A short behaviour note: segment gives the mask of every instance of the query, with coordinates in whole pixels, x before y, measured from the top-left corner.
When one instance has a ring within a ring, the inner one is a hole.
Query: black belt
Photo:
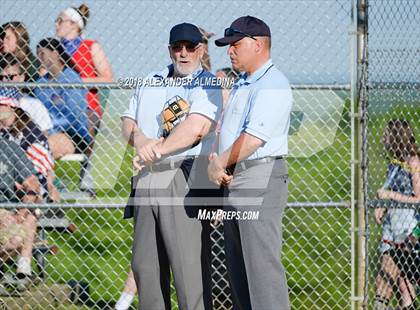
[[[170,170],[178,169],[184,162],[192,161],[196,158],[193,156],[187,156],[177,160],[176,159],[166,160],[159,162],[150,166],[147,166],[143,169],[145,169],[151,172],[160,172]]]
[[[233,175],[234,171],[239,172],[246,170],[254,166],[273,162],[273,161],[283,159],[283,156],[269,156],[262,158],[258,159],[241,161],[241,162],[232,165],[226,168],[226,171],[228,175]]]

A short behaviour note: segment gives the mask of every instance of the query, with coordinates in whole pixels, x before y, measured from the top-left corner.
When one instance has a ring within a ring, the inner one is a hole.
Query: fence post
[[[367,116],[366,112],[367,98],[367,36],[368,15],[367,12],[368,4],[368,0],[357,0],[356,17],[357,26],[356,37],[357,76],[355,86],[355,101],[352,106],[358,112],[352,119],[352,127],[354,124],[353,151],[357,157],[355,161],[359,165],[353,165],[355,179],[353,185],[355,189],[352,193],[354,200],[353,206],[357,212],[357,223],[352,238],[357,232],[357,241],[355,251],[357,251],[357,257],[355,257],[355,261],[357,268],[357,274],[354,275],[357,279],[356,287],[357,291],[353,299],[352,309],[367,309],[367,281],[368,277],[367,270],[368,263],[367,248],[367,220],[366,191],[367,143],[366,137],[367,129]]]
[[[357,76],[358,78],[357,69],[358,69],[357,62],[357,5],[357,0],[352,0],[352,20],[350,32],[351,37],[350,42],[350,65],[351,71],[350,84],[350,98],[351,102],[350,106],[351,120],[350,118],[351,126],[351,197],[350,195],[351,203],[351,225],[350,229],[351,239],[351,288],[350,295],[351,309],[355,310],[357,302],[356,289],[356,278],[357,280],[356,272],[357,264],[356,255],[357,251],[356,246],[357,245],[355,237],[356,219],[356,192],[355,188],[357,188],[356,174],[357,170],[357,159],[355,155],[357,151],[357,136],[355,135],[357,122],[354,116],[357,109]]]

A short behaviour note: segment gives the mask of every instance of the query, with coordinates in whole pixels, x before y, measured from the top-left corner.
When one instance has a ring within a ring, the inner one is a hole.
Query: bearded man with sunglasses
[[[221,88],[202,83],[215,76],[201,68],[200,61],[203,56],[202,35],[195,25],[183,23],[171,28],[168,48],[172,64],[163,70],[149,75],[137,88],[131,100],[128,110],[122,115],[123,123],[123,135],[137,151],[132,163],[140,172],[133,180],[131,197],[125,211],[125,217],[134,217],[134,232],[132,267],[139,293],[140,309],[171,309],[170,290],[170,269],[172,272],[178,300],[179,309],[211,309],[209,229],[209,223],[201,222],[196,218],[199,203],[190,198],[205,196],[205,189],[191,188],[197,185],[210,184],[206,175],[207,159],[213,143],[212,135],[222,104]],[[167,112],[172,113],[176,121],[166,128],[163,116]],[[206,183],[198,180],[200,176],[206,178]],[[170,83],[176,80],[183,83]],[[181,107],[188,107],[182,111]]]
[[[224,37],[215,41],[217,46],[228,46],[228,53],[233,69],[243,72],[231,91],[222,119],[219,138],[219,155],[213,154],[208,169],[209,179],[218,185],[225,186],[225,198],[224,211],[240,214],[247,212],[257,212],[259,219],[239,218],[224,220],[225,253],[234,309],[243,310],[265,310],[290,309],[285,272],[280,260],[282,240],[281,220],[287,201],[287,189],[288,177],[286,164],[282,158],[288,151],[287,140],[292,102],[292,93],[288,80],[274,65],[271,60],[271,33],[269,27],[260,19],[250,16],[245,16],[237,19],[225,30]]]

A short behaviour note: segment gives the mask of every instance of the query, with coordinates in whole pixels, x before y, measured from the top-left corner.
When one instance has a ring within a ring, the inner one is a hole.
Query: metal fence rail
[[[31,294],[39,294],[42,288],[45,294],[36,305],[46,307],[51,300],[49,296],[55,294],[53,285],[59,285],[67,294],[61,302],[70,307],[72,301],[64,299],[69,297],[70,291],[67,284],[73,281],[89,284],[89,300],[82,301],[87,305],[111,305],[118,297],[124,283],[131,255],[132,227],[131,221],[122,220],[122,211],[120,207],[114,208],[75,206],[68,206],[65,210],[67,220],[76,226],[77,230],[72,233],[66,232],[60,228],[46,229],[44,233],[50,245],[56,245],[60,251],[54,255],[45,255],[46,275],[41,285],[31,289],[20,297],[12,297],[16,308],[25,305],[34,306]],[[349,304],[350,267],[349,263],[350,257],[350,223],[343,215],[349,216],[350,209],[339,205],[319,206],[314,205],[309,208],[287,208],[284,219],[284,229],[283,262],[286,268],[293,308],[307,309],[312,307],[338,309],[348,308]],[[224,265],[223,235],[220,225],[215,227],[211,235],[213,259],[213,294],[215,309],[230,309],[229,291],[226,272]],[[176,307],[176,296],[173,292],[172,298],[173,306]],[[326,221],[335,222],[332,226],[321,224]],[[8,305],[12,304],[8,297]]]
[[[130,192],[130,178],[134,173],[130,162],[134,152],[121,137],[121,114],[127,107],[133,92],[124,82],[130,79],[136,80],[168,64],[167,41],[170,28],[180,22],[192,22],[217,35],[210,38],[209,51],[212,72],[230,65],[225,49],[216,48],[213,41],[235,17],[248,14],[260,17],[270,25],[272,32],[272,58],[277,67],[288,77],[292,85],[294,102],[289,133],[289,155],[287,159],[290,178],[289,199],[282,225],[284,242],[281,257],[286,270],[293,309],[372,309],[377,291],[376,280],[381,263],[378,247],[383,229],[374,223],[374,212],[384,201],[375,201],[377,190],[383,187],[387,172],[388,158],[381,142],[383,130],[390,119],[403,118],[409,121],[419,142],[418,130],[420,119],[419,71],[420,3],[415,0],[358,0],[210,1],[163,1],[147,2],[111,1],[105,2],[88,0],[91,13],[84,36],[99,41],[113,69],[113,81],[85,83],[81,81],[41,83],[37,80],[0,82],[0,87],[24,89],[39,96],[49,91],[82,91],[96,89],[104,113],[88,163],[96,197],[92,197],[81,191],[81,173],[87,162],[85,156],[56,159],[54,170],[55,184],[62,198],[54,203],[16,204],[0,203],[0,209],[27,208],[51,215],[40,221],[38,249],[46,249],[50,254],[41,253],[45,276],[40,283],[14,296],[0,296],[0,300],[11,309],[41,309],[48,308],[66,309],[111,308],[120,295],[129,268],[133,227],[132,222],[122,220],[122,211]],[[54,36],[54,21],[66,7],[76,5],[73,1],[44,1],[34,2],[3,0],[0,24],[15,20],[22,21],[28,30],[32,54],[37,55],[36,45],[44,38]],[[214,309],[232,309],[224,259],[222,224],[212,227],[212,271]],[[14,258],[3,265],[2,283],[8,282],[15,271]],[[177,308],[176,293],[172,288],[172,308]],[[397,293],[391,297],[390,306],[396,306],[398,302]],[[59,216],[59,221],[52,225],[51,214]],[[83,288],[88,286],[89,294],[83,295]],[[35,258],[32,267],[38,272]]]

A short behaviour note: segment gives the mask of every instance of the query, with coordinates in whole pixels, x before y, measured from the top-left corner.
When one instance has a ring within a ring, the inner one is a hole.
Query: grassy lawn
[[[369,199],[374,199],[378,189],[381,188],[386,178],[386,171],[388,162],[387,155],[382,144],[380,143],[383,131],[390,119],[405,119],[410,122],[412,128],[416,136],[417,143],[420,143],[420,97],[418,91],[402,90],[379,90],[371,91],[370,98],[369,115],[368,156],[369,160],[368,191]],[[382,228],[374,222],[373,217],[372,210],[370,210],[369,224],[370,236],[368,247],[369,263],[369,299],[372,301],[375,295],[375,278],[377,274],[379,258],[378,248],[379,242],[382,236]],[[395,298],[391,301],[390,306],[397,306],[397,302]]]
[[[350,210],[335,208],[295,208],[287,210],[283,221],[284,233],[283,262],[287,272],[293,309],[320,309],[328,305],[329,309],[342,309],[349,308],[350,288]],[[49,233],[49,239],[60,247],[60,252],[48,259],[48,274],[53,282],[66,282],[72,279],[87,281],[90,285],[91,297],[95,300],[116,301],[123,286],[129,265],[132,236],[132,222],[122,220],[122,209],[69,209],[65,215],[74,222],[79,229],[73,234],[66,234],[55,232]],[[335,202],[348,201],[350,197],[350,144],[349,101],[342,111],[337,131],[329,137],[332,144],[308,157],[287,158],[290,173],[289,202]],[[128,196],[129,180],[131,173],[131,150],[126,148],[119,137],[118,115],[126,104],[116,100],[122,96],[110,96],[110,102],[119,102],[108,108],[105,133],[98,135],[97,142],[101,147],[96,150],[93,160],[95,164],[95,176],[103,186],[98,189],[98,202],[124,202]],[[57,175],[75,189],[78,183],[78,163],[60,163],[57,169]],[[310,139],[316,139],[316,133],[322,135],[322,125]]]

